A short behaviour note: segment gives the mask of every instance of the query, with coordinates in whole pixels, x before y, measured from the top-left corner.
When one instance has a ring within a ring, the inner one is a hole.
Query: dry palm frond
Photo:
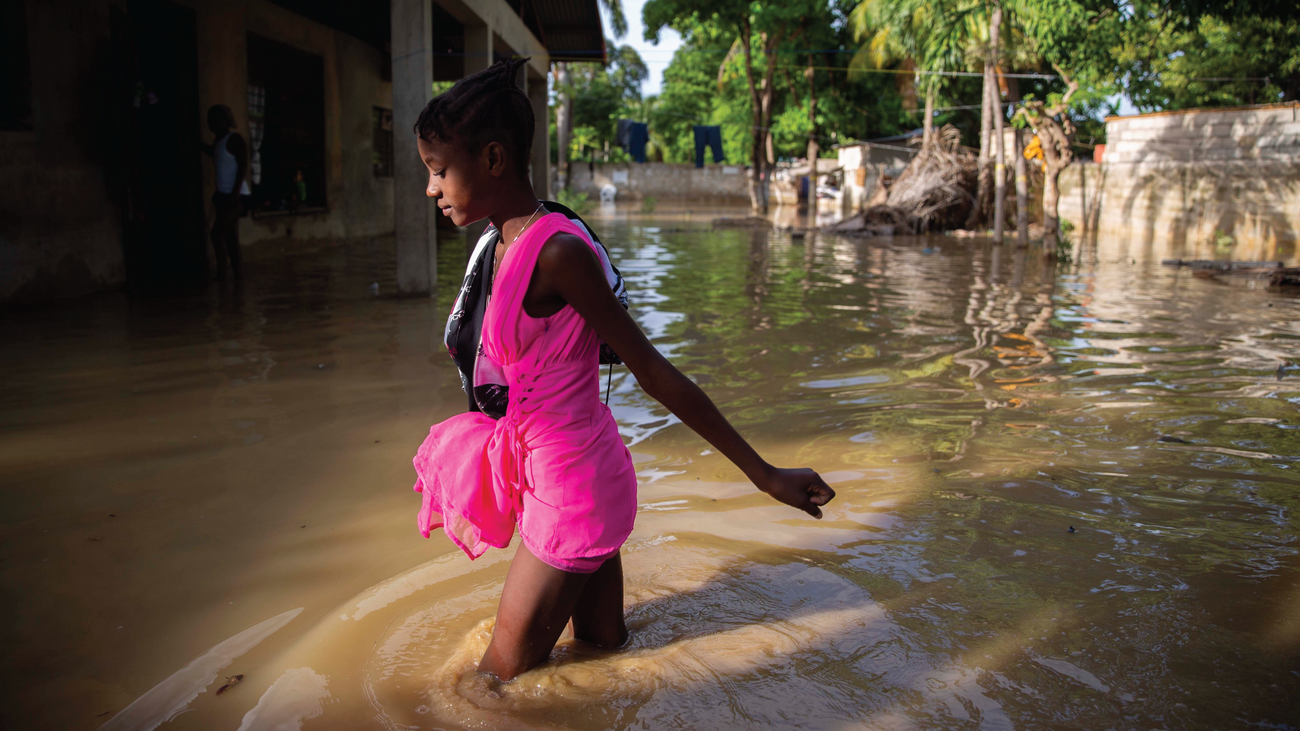
[[[887,205],[901,210],[911,216],[915,223],[916,232],[953,229],[960,225],[974,200],[973,192],[976,186],[977,167],[974,157],[960,146],[960,132],[949,124],[934,133],[929,144],[923,145],[920,151],[890,188]]]

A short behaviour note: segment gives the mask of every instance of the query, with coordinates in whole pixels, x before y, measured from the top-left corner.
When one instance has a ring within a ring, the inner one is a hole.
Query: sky
[[[601,12],[607,38],[613,40],[620,45],[631,45],[642,58],[649,70],[649,76],[642,86],[642,95],[659,95],[662,85],[663,71],[671,60],[674,52],[681,44],[681,38],[675,31],[666,28],[661,32],[658,46],[644,40],[644,28],[642,22],[642,8],[645,0],[623,0],[622,4],[628,27],[628,33],[623,39],[617,39],[609,25],[607,14],[601,6]]]

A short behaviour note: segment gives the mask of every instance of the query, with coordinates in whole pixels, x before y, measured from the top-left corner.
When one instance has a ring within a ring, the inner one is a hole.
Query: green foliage
[[[1215,228],[1213,242],[1216,249],[1219,253],[1225,253],[1231,250],[1236,243],[1233,237],[1220,229]]]
[[[1060,262],[1065,263],[1071,263],[1073,260],[1073,253],[1074,243],[1072,239],[1072,234],[1075,228],[1072,222],[1067,220],[1061,219],[1059,223],[1059,232],[1055,254],[1056,259]]]
[[[854,5],[846,0],[794,0],[780,5],[734,1],[709,3],[692,0],[650,0],[644,7],[646,38],[653,41],[663,27],[673,27],[684,39],[664,74],[664,87],[648,115],[652,140],[662,149],[666,162],[688,162],[694,159],[693,125],[714,124],[722,126],[724,151],[729,163],[752,164],[754,118],[738,24],[743,16],[755,29],[749,48],[757,84],[768,69],[763,50],[763,32],[784,38],[774,54],[774,96],[771,127],[776,157],[804,157],[810,131],[818,135],[822,156],[833,156],[836,142],[893,135],[917,127],[919,119],[905,111],[893,76],[877,74],[850,80],[847,55],[838,53],[852,42],[848,16]],[[808,50],[831,51],[811,54],[817,106],[816,119],[809,119]]]
[[[1193,18],[1172,11],[1137,15],[1125,28],[1125,37],[1117,55],[1128,74],[1128,92],[1136,107],[1144,111],[1201,107],[1235,106],[1295,99],[1300,68],[1300,21],[1244,16],[1227,19],[1208,14]]]
[[[570,209],[579,215],[584,217],[590,213],[594,205],[586,193],[578,193],[568,189],[561,189],[556,197],[556,202]]]
[[[657,200],[654,196],[646,196],[642,199],[641,212],[648,214],[655,212]]]
[[[621,118],[635,118],[642,104],[640,86],[649,73],[643,61],[633,48],[607,41],[610,59],[608,68],[594,64],[570,64],[568,88],[559,91],[572,94],[573,128],[570,149],[570,160],[585,159],[598,150],[603,155],[607,143],[613,152],[617,120]],[[621,157],[612,155],[611,159],[617,161],[626,157],[619,149]]]

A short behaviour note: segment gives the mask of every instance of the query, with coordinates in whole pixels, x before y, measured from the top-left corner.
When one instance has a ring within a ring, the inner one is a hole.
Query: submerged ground
[[[161,301],[115,295],[0,312],[0,644],[0,727],[29,729],[622,728],[1297,728],[1300,724],[1300,415],[1300,372],[1277,369],[1300,358],[1300,300],[1245,283],[1207,280],[1130,257],[1123,243],[1082,248],[1076,264],[1048,266],[1035,254],[950,238],[860,240],[709,228],[712,211],[592,217],[630,281],[635,315],[657,346],[703,387],[773,463],[818,468],[840,493],[820,523],[772,503],[615,368],[611,403],[639,467],[641,512],[626,554],[632,647],[596,656],[563,645],[551,665],[495,689],[468,672],[485,642],[510,553],[496,550],[471,564],[440,534],[427,541],[416,532],[411,457],[431,424],[464,409],[464,396],[439,340],[465,248],[448,240],[440,256],[443,287],[436,301],[393,299],[392,240],[294,249],[251,263],[246,284]],[[229,675],[243,681],[217,696]]]

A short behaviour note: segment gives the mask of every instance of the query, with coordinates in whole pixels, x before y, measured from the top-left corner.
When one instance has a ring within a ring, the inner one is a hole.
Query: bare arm
[[[570,304],[621,357],[643,389],[736,465],[761,490],[779,501],[820,518],[822,514],[820,508],[834,498],[834,491],[811,469],[780,469],[768,464],[740,435],[703,391],[657,351],[611,292],[598,259],[584,240],[568,234],[553,236],[543,247],[529,292],[550,306]]]
[[[242,184],[246,178],[248,163],[247,148],[244,140],[240,134],[232,133],[227,141],[226,146],[227,151],[236,158],[237,166],[235,183],[231,192],[233,196],[238,196],[242,188]]]

